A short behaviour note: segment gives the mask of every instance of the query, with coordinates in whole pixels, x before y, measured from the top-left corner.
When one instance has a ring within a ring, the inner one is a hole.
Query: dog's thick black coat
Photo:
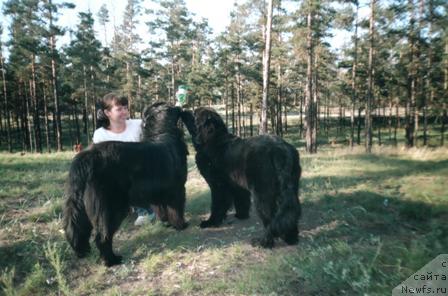
[[[201,228],[219,226],[225,217],[228,210],[234,204],[237,218],[243,219],[249,217],[250,196],[253,197],[257,212],[263,223],[265,230],[264,235],[253,242],[269,248],[274,246],[274,238],[279,237],[289,244],[296,244],[298,240],[298,219],[300,218],[301,210],[298,194],[301,171],[298,152],[294,147],[278,137],[266,135],[243,139],[229,133],[221,117],[212,108],[199,108],[184,121],[189,129],[190,134],[194,135],[193,143],[197,151],[196,162],[199,170],[211,189],[212,204],[210,218],[200,224]]]
[[[185,184],[187,176],[187,157],[188,151],[183,138],[183,132],[178,126],[178,121],[182,114],[182,110],[178,107],[173,107],[163,103],[156,103],[146,109],[143,114],[142,125],[142,141],[137,143],[125,142],[105,142],[93,145],[91,149],[86,150],[75,156],[70,168],[67,185],[67,198],[64,208],[63,222],[66,237],[71,246],[79,257],[84,257],[90,250],[89,239],[93,230],[95,234],[95,242],[100,254],[106,265],[110,266],[121,263],[121,257],[114,254],[112,246],[113,236],[128,213],[131,205],[146,208],[151,205],[160,219],[168,222],[178,230],[187,227],[184,219],[185,197]]]

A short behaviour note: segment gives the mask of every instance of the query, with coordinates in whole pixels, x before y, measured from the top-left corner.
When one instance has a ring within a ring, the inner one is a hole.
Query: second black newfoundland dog
[[[184,120],[190,133],[193,137],[193,143],[197,151],[196,162],[200,172],[210,186],[212,199],[211,212],[210,218],[200,224],[201,228],[219,226],[225,217],[228,210],[234,204],[237,218],[243,219],[249,216],[250,196],[253,197],[257,212],[263,223],[265,231],[263,236],[252,242],[267,248],[273,247],[275,238],[280,237],[288,244],[296,244],[298,240],[298,220],[301,214],[301,208],[298,194],[301,171],[298,150],[277,136],[266,135],[242,139],[228,132],[224,122],[217,112],[210,108],[201,107],[195,110],[194,114]]]
[[[95,233],[95,242],[100,254],[106,265],[110,266],[121,263],[121,257],[114,254],[112,246],[113,236],[128,213],[131,205],[145,208],[151,205],[160,219],[168,222],[177,229],[183,229],[187,225],[184,219],[185,197],[185,184],[187,176],[187,148],[183,138],[183,131],[178,126],[178,121],[182,116],[183,111],[178,107],[173,107],[163,103],[157,103],[144,110],[142,123],[143,133],[142,141],[137,143],[126,142],[105,142],[95,145],[91,148],[76,155],[71,165],[68,178],[67,199],[65,204],[63,221],[66,237],[71,246],[79,257],[84,257],[90,250],[89,238],[93,229]]]

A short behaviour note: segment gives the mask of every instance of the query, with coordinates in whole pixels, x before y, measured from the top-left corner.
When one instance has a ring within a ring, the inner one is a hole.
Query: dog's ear
[[[206,119],[204,123],[203,128],[205,132],[205,136],[209,139],[210,139],[215,135],[216,129],[216,124],[215,119],[211,116],[209,115],[207,119]]]

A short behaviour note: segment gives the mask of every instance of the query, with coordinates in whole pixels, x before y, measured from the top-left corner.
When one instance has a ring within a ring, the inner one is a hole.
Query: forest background
[[[159,100],[175,102],[179,85],[188,85],[190,107],[217,104],[232,131],[242,137],[267,132],[283,135],[291,124],[298,125],[296,136],[298,140],[303,139],[308,152],[316,152],[320,136],[326,142],[340,142],[349,145],[364,145],[369,152],[373,144],[396,144],[401,141],[405,146],[443,146],[447,115],[448,71],[447,2],[442,0],[376,1],[365,2],[347,1],[247,1],[233,6],[228,23],[223,32],[213,34],[207,19],[195,17],[183,0],[157,1],[128,1],[118,24],[105,3],[97,12],[88,11],[79,12],[74,27],[69,29],[61,25],[59,20],[75,5],[66,2],[45,0],[11,0],[3,3],[2,13],[8,21],[2,29],[7,37],[1,43],[1,95],[0,146],[2,150],[39,152],[68,150],[76,143],[89,144],[96,125],[96,101],[107,92],[116,91],[128,96],[132,116],[138,116],[143,106]]]

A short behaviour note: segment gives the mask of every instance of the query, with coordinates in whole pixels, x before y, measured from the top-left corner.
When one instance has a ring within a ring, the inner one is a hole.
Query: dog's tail
[[[71,246],[79,257],[84,257],[90,250],[89,240],[92,229],[92,225],[87,215],[84,202],[84,193],[86,189],[86,184],[90,176],[91,171],[91,167],[89,159],[89,151],[86,151],[79,154],[75,157],[71,165],[66,186],[66,200],[63,213],[63,226],[66,238]]]
[[[299,161],[299,155],[296,149],[292,146],[288,148],[288,155],[283,154],[276,154],[273,160],[275,171],[279,172],[278,179],[280,191],[280,201],[278,210],[270,226],[274,236],[280,236],[287,244],[296,244],[298,241],[298,221],[301,215],[301,208],[300,201],[298,196],[299,192],[299,181],[301,174],[301,169]]]

